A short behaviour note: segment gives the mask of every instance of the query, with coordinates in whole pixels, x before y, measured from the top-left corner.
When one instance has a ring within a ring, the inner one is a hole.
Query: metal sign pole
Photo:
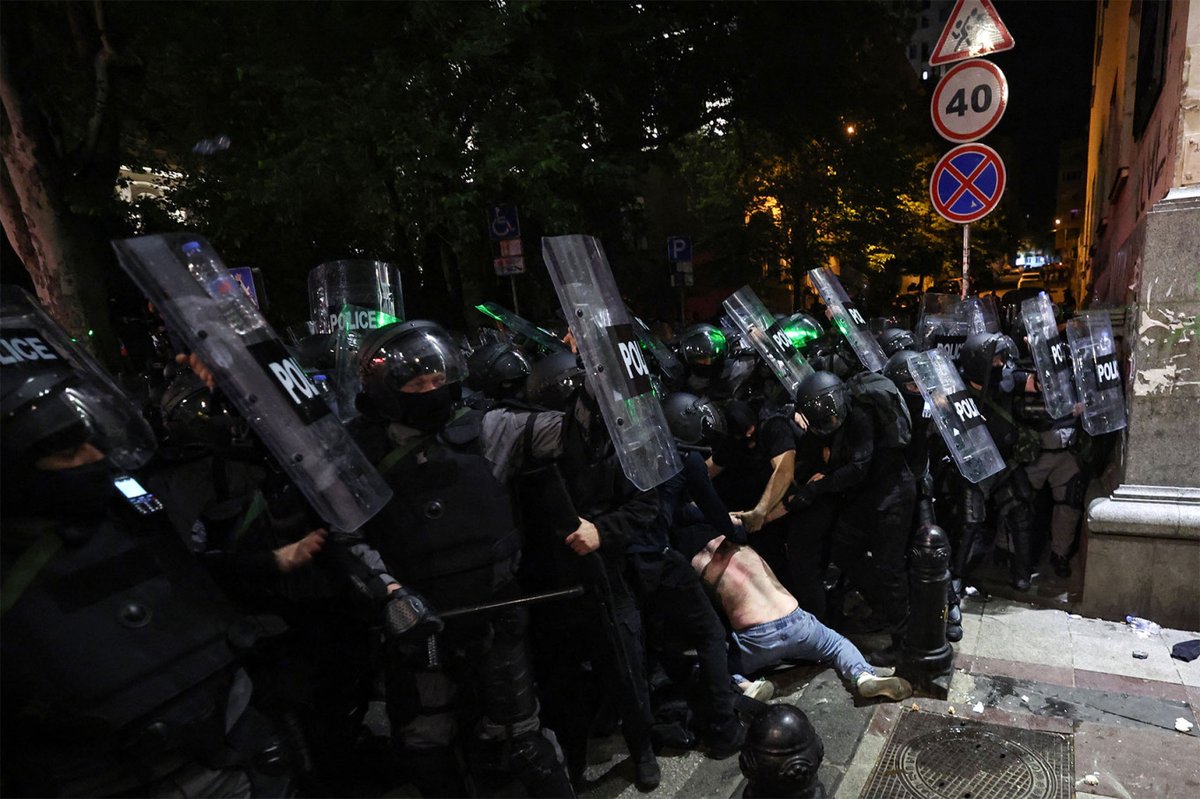
[[[969,269],[970,263],[970,224],[963,224],[963,231],[962,260],[962,278],[961,299],[965,299],[968,292]]]
[[[514,313],[519,314],[519,310],[518,297],[517,293],[515,275],[510,275],[513,310]]]

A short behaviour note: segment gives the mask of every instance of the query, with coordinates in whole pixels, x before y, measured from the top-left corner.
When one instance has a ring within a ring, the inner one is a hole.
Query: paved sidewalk
[[[963,601],[964,639],[956,645],[955,672],[947,701],[918,697],[899,703],[855,699],[830,668],[803,666],[775,672],[776,702],[790,702],[807,712],[824,740],[826,755],[820,776],[831,796],[853,799],[861,793],[903,712],[934,713],[996,724],[1072,735],[1074,756],[1074,792],[1084,797],[1191,799],[1200,796],[1200,660],[1187,663],[1170,658],[1171,645],[1200,637],[1200,632],[1165,630],[1159,635],[1143,637],[1124,624],[1074,616],[1066,610],[996,597],[985,602],[976,597]],[[714,762],[695,752],[667,753],[660,757],[664,777],[654,796],[727,798],[735,794],[741,783],[736,757]],[[590,753],[588,799],[637,796],[618,738],[598,742]],[[854,638],[864,650],[880,643],[879,636]],[[1196,725],[1189,734],[1175,730],[1177,718]],[[1054,595],[1028,598],[1070,608]],[[1146,659],[1134,658],[1134,651],[1145,652]]]

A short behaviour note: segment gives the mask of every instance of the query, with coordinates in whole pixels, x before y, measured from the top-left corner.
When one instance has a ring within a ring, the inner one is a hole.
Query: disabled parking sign
[[[958,146],[945,154],[934,168],[930,182],[930,195],[933,206],[943,217],[952,222],[966,224],[982,219],[994,210],[1003,194],[1006,182],[1005,167],[998,153],[987,145],[972,143]]]

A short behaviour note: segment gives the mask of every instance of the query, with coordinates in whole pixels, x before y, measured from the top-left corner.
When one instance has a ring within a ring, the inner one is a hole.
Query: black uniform
[[[367,567],[360,580],[375,592],[394,580],[421,593],[439,611],[517,596],[516,570],[521,544],[517,512],[508,482],[519,466],[526,414],[469,410],[432,435],[399,425],[361,419],[354,430],[361,447],[376,463],[395,492],[393,500],[365,526],[365,540],[348,539]],[[536,690],[526,645],[527,614],[521,607],[451,619],[438,637],[441,664],[432,663],[425,640],[405,637],[392,641],[387,690],[393,740],[400,745],[414,782],[427,794],[461,795],[464,791],[452,751],[459,717],[471,706],[483,712],[475,728],[478,772],[512,772],[534,796],[573,795],[550,738],[540,728]],[[536,456],[549,457],[559,452],[560,415],[544,414],[529,443]]]
[[[802,435],[792,418],[790,408],[768,410],[758,416],[753,436],[749,438],[735,433],[713,451],[712,462],[721,469],[712,482],[728,509],[745,510],[757,506],[773,473],[772,459],[796,450],[798,441]],[[748,544],[760,554],[783,584],[803,604],[804,586],[789,566],[788,541],[793,521],[786,516],[766,524],[758,531],[748,536]]]
[[[660,500],[656,523],[631,539],[627,549],[633,580],[649,627],[655,632],[647,640],[663,641],[667,639],[697,651],[704,698],[700,728],[723,749],[737,740],[738,724],[733,707],[733,693],[725,646],[725,629],[690,562],[690,556],[681,552],[672,545],[673,519],[683,516],[679,508],[691,495],[685,473],[692,475],[701,503],[707,506],[714,521],[721,525],[720,533],[733,533],[734,527],[711,486],[703,458],[695,451],[683,452],[684,470],[659,488]],[[712,538],[719,530],[711,530]]]
[[[272,795],[287,790],[283,752],[268,723],[248,704],[252,687],[231,644],[238,617],[163,519],[140,520],[111,508],[120,503],[103,462],[93,465],[112,493],[110,507],[89,519],[65,519],[49,505],[44,513],[5,511],[3,522],[4,604],[2,641],[4,776],[7,791],[27,795],[149,795],[179,789],[190,795]],[[53,495],[33,482],[29,486],[51,504]]]
[[[628,578],[624,556],[631,542],[650,533],[657,517],[658,501],[655,491],[639,491],[626,479],[597,407],[582,390],[566,415],[562,432],[562,455],[558,462],[568,493],[578,516],[593,522],[600,534],[600,551],[584,557],[578,576],[590,586],[589,612],[582,625],[575,623],[559,633],[572,634],[586,643],[583,651],[557,638],[562,646],[541,671],[550,700],[560,704],[553,717],[562,721],[561,737],[573,773],[579,771],[586,748],[586,714],[582,719],[577,709],[590,706],[579,666],[589,658],[598,668],[602,687],[614,694],[627,748],[636,762],[648,763],[654,760],[650,736],[652,721],[646,675],[642,621]],[[601,632],[602,626],[616,623],[606,636]]]

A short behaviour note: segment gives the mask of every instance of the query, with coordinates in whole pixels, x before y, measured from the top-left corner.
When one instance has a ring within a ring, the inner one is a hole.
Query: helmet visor
[[[420,393],[463,381],[467,375],[466,361],[461,351],[444,331],[436,328],[415,329],[403,335],[387,340],[372,352],[362,365],[364,379],[370,378],[386,371],[388,388],[404,393]]]

